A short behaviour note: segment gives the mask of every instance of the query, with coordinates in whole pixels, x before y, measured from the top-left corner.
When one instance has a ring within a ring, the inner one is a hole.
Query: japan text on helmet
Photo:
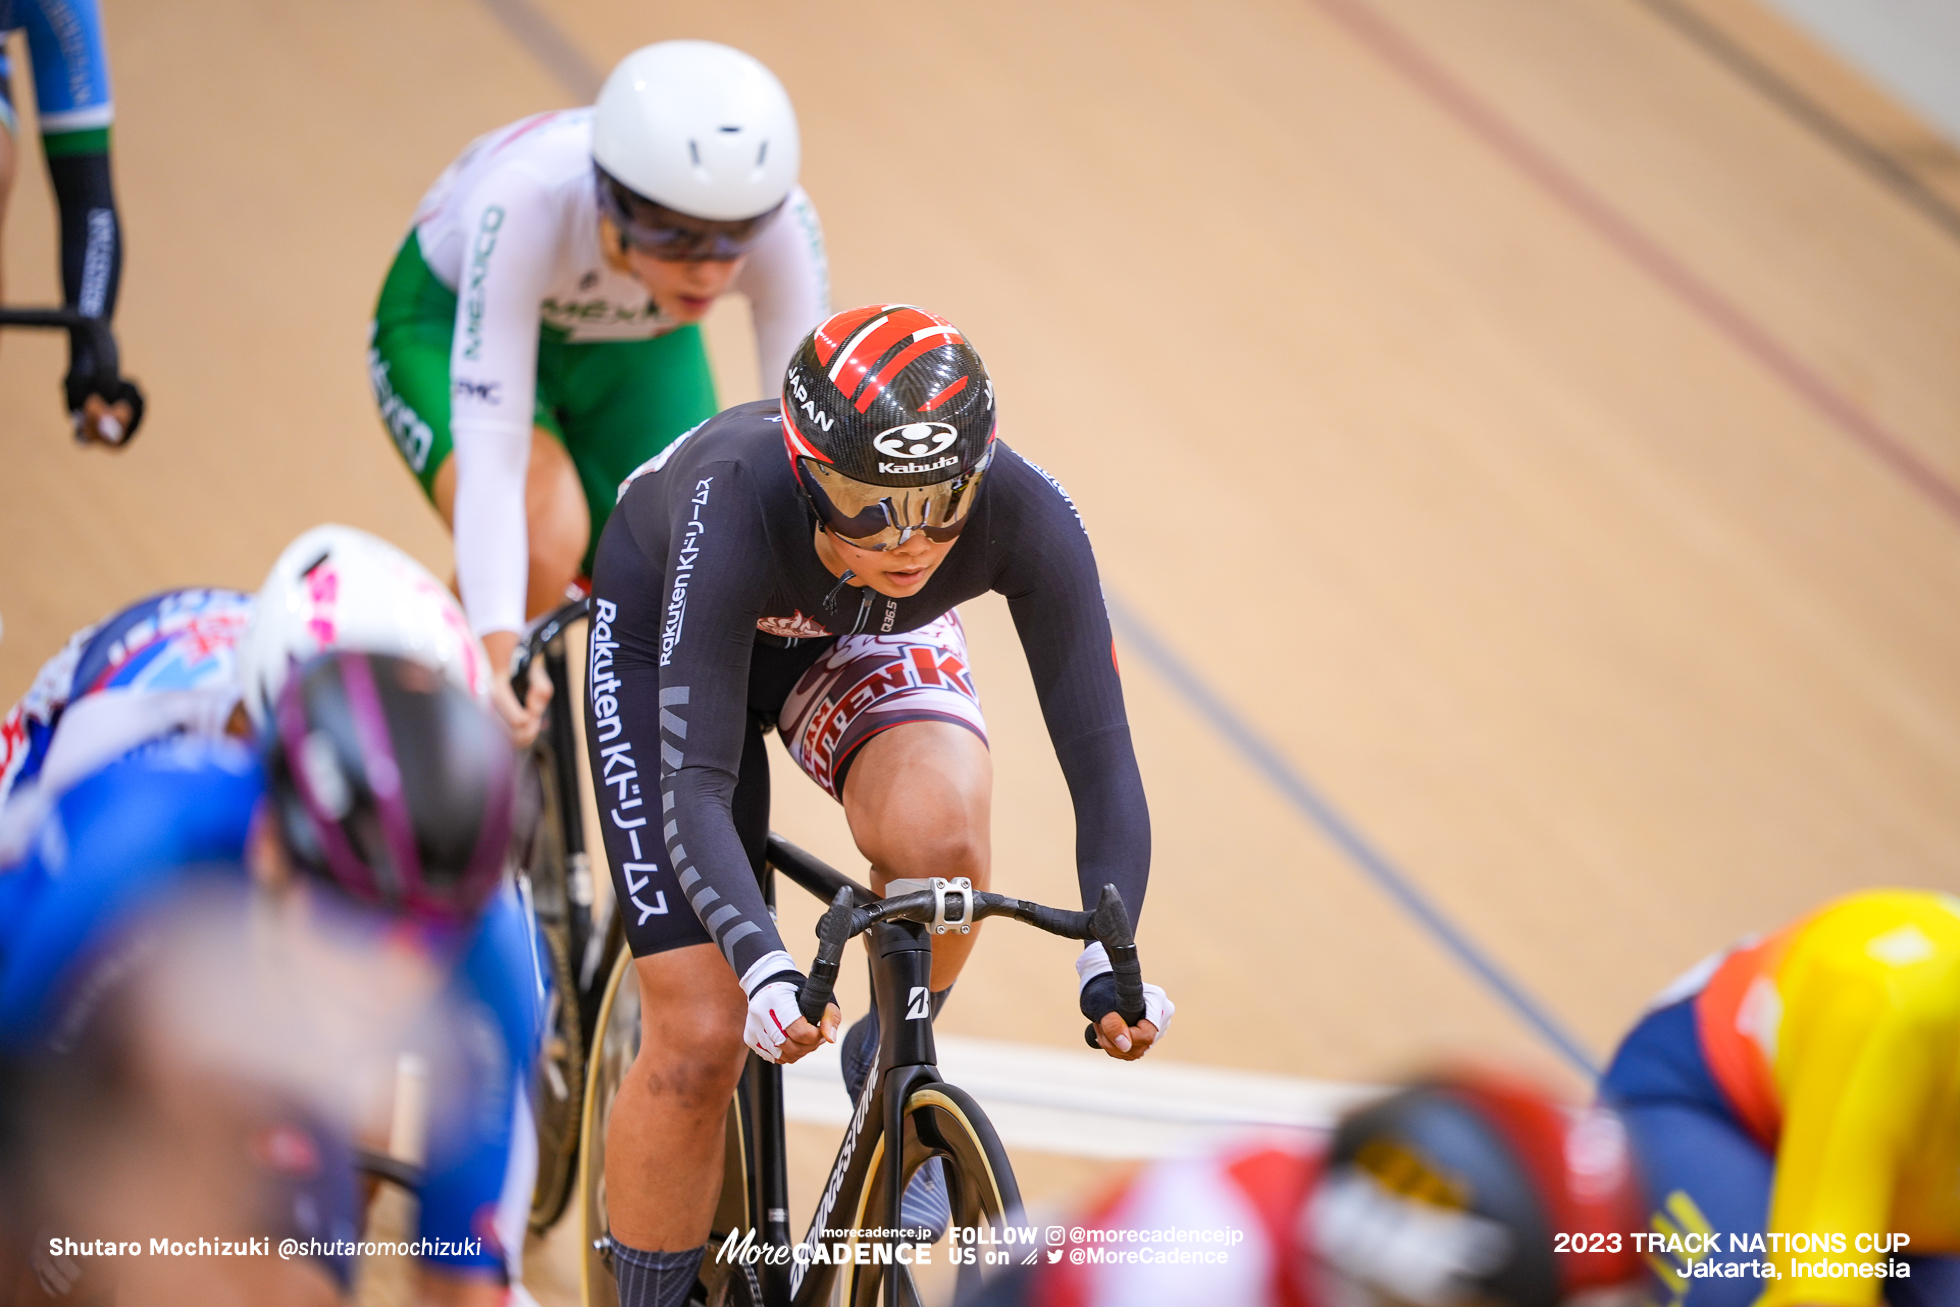
[[[795,187],[800,163],[800,138],[788,94],[766,67],[746,53],[708,41],[674,40],[643,47],[622,59],[601,88],[593,113],[593,150],[601,210],[616,224],[624,241],[660,258],[678,261],[737,258],[758,238]]]
[[[1553,1307],[1563,1304],[1633,1303],[1640,1285],[1641,1260],[1624,1233],[1642,1228],[1642,1204],[1623,1125],[1608,1110],[1570,1111],[1528,1083],[1483,1072],[1456,1072],[1418,1083],[1346,1118],[1335,1132],[1325,1174],[1304,1214],[1303,1240],[1333,1283],[1328,1296],[1347,1303]],[[1579,1252],[1560,1248],[1554,1235],[1570,1235]]]
[[[393,656],[342,651],[320,656],[297,670],[282,690],[265,746],[268,789],[286,851],[304,871],[331,882],[356,900],[423,921],[465,923],[478,913],[499,885],[513,844],[516,761],[507,733],[487,708],[418,661]]]
[[[347,526],[325,525],[307,531],[284,549],[261,586],[238,656],[245,705],[257,729],[265,731],[281,690],[294,667],[323,652],[336,649],[395,654],[423,661],[480,700],[488,697],[491,673],[487,656],[451,592],[423,567],[387,541]]]
[[[996,420],[993,386],[978,353],[955,326],[915,306],[886,304],[855,308],[833,315],[805,338],[793,356],[782,385],[783,430],[791,466],[819,519],[832,533],[861,548],[886,549],[904,542],[916,530],[935,542],[954,538],[965,524],[992,454]]]

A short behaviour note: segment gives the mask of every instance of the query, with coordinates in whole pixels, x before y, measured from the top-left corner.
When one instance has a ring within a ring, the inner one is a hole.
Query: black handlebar
[[[1118,1011],[1131,1027],[1144,1019],[1144,998],[1140,963],[1127,910],[1115,885],[1105,885],[1094,911],[1067,911],[1004,895],[974,890],[969,917],[974,922],[993,916],[1010,916],[1060,937],[1104,943],[1117,983]],[[817,926],[819,949],[799,998],[799,1011],[813,1025],[819,1025],[832,998],[844,947],[853,938],[880,921],[907,920],[929,925],[938,910],[934,892],[927,890],[862,904],[859,887],[846,883],[839,887]],[[1096,1046],[1093,1025],[1086,1034],[1091,1047]],[[948,892],[947,901],[950,908],[960,893]],[[772,838],[772,861],[778,861]]]
[[[121,375],[119,349],[108,320],[83,314],[73,307],[29,308],[0,306],[0,327],[22,327],[67,330],[76,338],[77,356],[92,359],[91,376],[69,378],[68,403],[78,407],[80,395],[97,394],[110,403],[126,403],[130,409],[130,419],[120,438],[107,441],[112,444],[123,444],[133,437],[142,421],[146,403],[141,387]]]
[[[519,703],[526,702],[528,677],[531,665],[569,624],[586,616],[590,605],[589,597],[582,597],[569,601],[539,619],[530,626],[516,652],[510,671],[510,686]]]
[[[842,950],[849,940],[871,924],[868,912],[855,906],[851,888],[847,886],[838,889],[831,905],[819,920],[816,930],[820,943],[807,980],[799,996],[799,1011],[812,1025],[820,1029],[825,1010],[832,1000],[841,962]]]
[[[112,382],[120,380],[119,351],[109,323],[100,317],[87,316],[70,307],[42,308],[0,307],[0,327],[26,327],[70,330],[85,337],[96,361],[100,379]]]
[[[354,1153],[355,1166],[360,1170],[412,1192],[419,1191],[425,1179],[425,1173],[422,1167],[396,1158],[390,1155],[363,1148],[355,1148]]]
[[[1117,1011],[1129,1027],[1136,1027],[1145,1017],[1145,1001],[1140,962],[1127,909],[1115,887],[1106,883],[1093,917],[1094,937],[1104,944],[1117,985]],[[1084,1034],[1091,1047],[1096,1046],[1095,1028],[1093,1023]]]

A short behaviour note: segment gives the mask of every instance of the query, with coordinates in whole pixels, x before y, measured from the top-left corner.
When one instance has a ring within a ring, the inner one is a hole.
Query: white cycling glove
[[[1078,956],[1075,965],[1079,980],[1078,991],[1080,996],[1099,977],[1111,974],[1112,968],[1104,945],[1098,940],[1087,945]],[[1146,981],[1143,985],[1145,1007],[1143,1018],[1155,1026],[1158,1032],[1157,1043],[1163,1042],[1176,1007],[1161,987]],[[1101,1013],[1089,1017],[1092,1022],[1100,1022]],[[1112,1002],[1107,1010],[1115,1010]]]
[[[787,952],[776,950],[756,960],[739,980],[749,999],[744,1038],[746,1045],[767,1061],[777,1062],[789,1028],[800,1016],[797,999],[800,988],[807,981]]]
[[[786,981],[777,981],[761,986],[749,999],[744,1038],[746,1045],[770,1063],[777,1062],[790,1025],[800,1018],[797,987]]]

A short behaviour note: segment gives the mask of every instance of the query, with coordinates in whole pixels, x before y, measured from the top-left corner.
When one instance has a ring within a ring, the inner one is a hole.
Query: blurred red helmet
[[[1334,1287],[1329,1296],[1341,1304],[1501,1304],[1505,1307],[1558,1307],[1578,1301],[1600,1304],[1637,1288],[1643,1268],[1626,1235],[1642,1227],[1640,1192],[1622,1123],[1607,1109],[1570,1109],[1530,1082],[1486,1070],[1457,1070],[1424,1079],[1346,1117],[1336,1131],[1321,1181],[1305,1212],[1303,1240]]]

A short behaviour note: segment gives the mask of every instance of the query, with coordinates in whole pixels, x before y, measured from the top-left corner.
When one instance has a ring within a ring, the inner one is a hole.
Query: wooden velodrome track
[[[664,36],[710,36],[755,52],[786,81],[804,124],[804,181],[824,216],[837,304],[908,299],[952,316],[986,353],[1002,396],[1004,434],[1068,485],[1095,535],[1109,595],[1129,617],[1121,647],[1157,849],[1143,956],[1181,1006],[1166,1058],[1318,1076],[1377,1079],[1450,1049],[1506,1059],[1579,1084],[1560,1055],[1260,772],[1143,649],[1158,640],[1591,1058],[1602,1059],[1650,992],[1707,950],[1862,884],[1960,885],[1960,241],[1633,0],[1234,0],[1226,4],[679,6],[560,0],[320,5],[106,3],[118,102],[117,166],[130,250],[119,323],[127,367],[149,387],[151,424],[124,457],[70,448],[57,404],[54,342],[12,334],[0,351],[0,694],[12,698],[71,629],[146,591],[194,582],[254,587],[282,542],[312,522],[341,519],[389,535],[447,574],[448,542],[379,428],[364,379],[364,328],[381,275],[422,189],[473,134],[575,97],[507,25],[512,12],[542,14],[592,68]],[[1003,604],[967,610],[1000,775],[994,832],[998,883],[1053,902],[1073,896],[1071,815]],[[995,927],[944,1021],[949,1030],[1065,1046],[1080,1039],[1065,945]],[[9,297],[53,298],[51,207],[30,154],[5,229]],[[842,818],[813,788],[779,772],[780,828],[845,860]],[[732,401],[753,391],[736,315],[713,332]],[[1777,29],[1733,0],[1710,8]]]

